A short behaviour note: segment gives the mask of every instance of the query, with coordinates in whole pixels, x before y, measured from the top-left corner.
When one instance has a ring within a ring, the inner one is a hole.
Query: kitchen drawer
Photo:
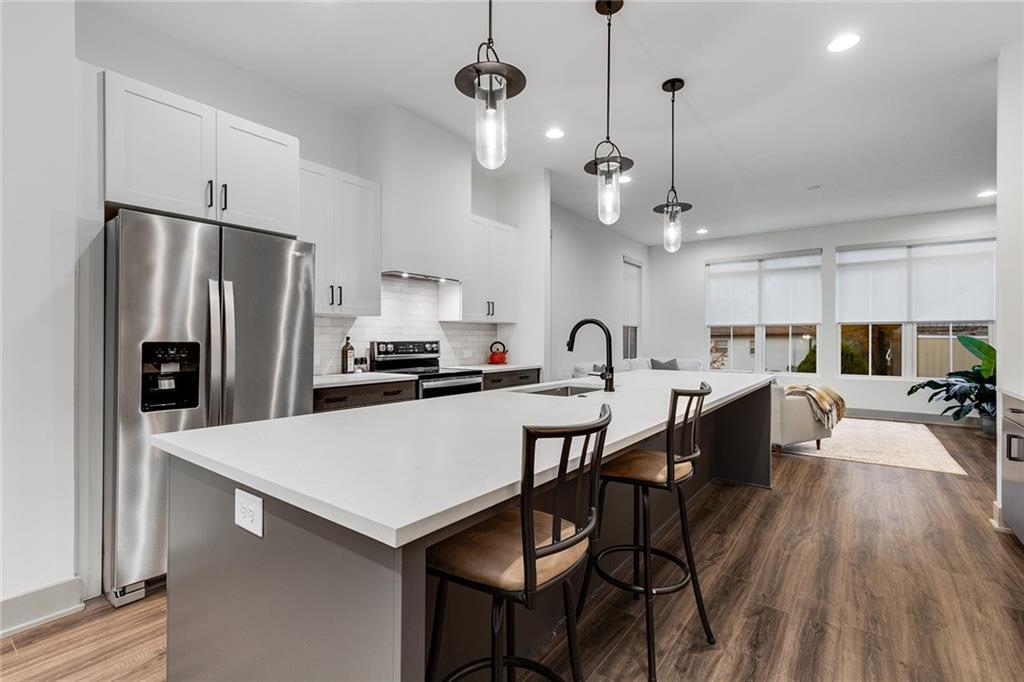
[[[489,390],[534,384],[539,383],[539,369],[531,369],[512,371],[484,373],[484,390]]]
[[[411,400],[416,399],[416,380],[316,389],[314,393],[314,413]]]

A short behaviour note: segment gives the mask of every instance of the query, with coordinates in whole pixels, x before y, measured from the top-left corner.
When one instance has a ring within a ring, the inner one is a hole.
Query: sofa
[[[771,442],[774,449],[779,450],[788,445],[816,440],[816,447],[820,449],[821,440],[831,437],[831,430],[815,418],[807,398],[803,396],[791,395],[787,397],[784,386],[773,383],[771,387]]]
[[[621,360],[614,365],[615,372],[619,373],[642,369],[652,369],[651,357],[639,357],[641,358],[625,359]],[[675,359],[680,371],[700,371],[704,369],[702,360],[682,358],[655,358],[663,363]],[[596,372],[595,366],[604,366],[604,361],[598,361],[574,365],[572,373],[573,378],[580,378]]]

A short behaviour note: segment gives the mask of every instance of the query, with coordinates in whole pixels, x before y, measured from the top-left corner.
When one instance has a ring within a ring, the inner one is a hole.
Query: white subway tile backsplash
[[[495,324],[472,324],[437,321],[438,288],[436,283],[428,281],[382,278],[381,317],[350,317],[316,316],[314,320],[314,374],[330,374],[339,372],[341,363],[340,350],[346,336],[350,336],[357,356],[368,356],[369,342],[379,340],[441,340],[441,364],[481,364],[487,361],[490,344],[496,340],[497,329]]]

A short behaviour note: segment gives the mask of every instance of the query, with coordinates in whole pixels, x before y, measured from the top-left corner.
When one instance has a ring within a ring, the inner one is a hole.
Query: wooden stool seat
[[[507,509],[430,547],[427,553],[427,567],[436,574],[446,574],[453,578],[506,592],[522,591],[525,587],[521,518],[519,509]],[[536,559],[536,581],[538,590],[574,566],[586,553],[589,546],[589,539],[585,538],[578,543],[547,556]],[[533,513],[534,523],[535,548],[552,544],[553,515],[535,509]],[[577,530],[570,520],[562,518],[561,522],[562,538],[571,537]]]
[[[604,464],[602,468],[602,478],[658,484],[665,484],[668,480],[668,469],[666,452],[654,450],[637,449],[629,451]],[[674,480],[678,482],[689,478],[693,472],[693,467],[691,461],[685,461],[674,464]]]

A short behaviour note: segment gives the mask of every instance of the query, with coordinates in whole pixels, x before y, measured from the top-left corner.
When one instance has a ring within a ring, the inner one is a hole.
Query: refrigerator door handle
[[[1024,441],[1024,435],[1015,433],[1007,433],[1006,436],[1005,453],[1008,460],[1016,462],[1024,462],[1024,458],[1013,456],[1013,444],[1014,440],[1019,440]]]
[[[208,404],[209,411],[208,418],[208,426],[214,426],[219,425],[221,420],[221,407],[222,385],[221,367],[222,363],[222,335],[220,284],[218,280],[208,279],[209,295],[209,325],[210,341],[207,361],[209,365]]]
[[[235,302],[233,282],[227,280],[223,281],[224,293],[224,420],[225,424],[233,423],[236,355]]]

